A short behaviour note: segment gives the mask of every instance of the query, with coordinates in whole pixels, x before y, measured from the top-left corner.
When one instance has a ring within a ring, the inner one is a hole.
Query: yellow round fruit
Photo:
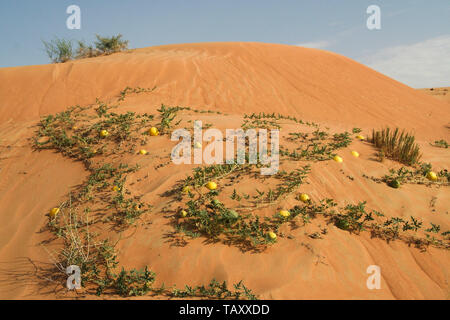
[[[230,210],[228,211],[231,216],[236,219],[239,218],[239,214],[234,210]]]
[[[365,140],[365,137],[361,135],[357,135],[356,138],[359,140]]]
[[[197,149],[201,149],[202,148],[202,144],[200,142],[196,142],[194,145],[194,148]]]
[[[334,156],[333,160],[339,163],[342,163],[343,161],[342,157],[341,157],[337,155],[335,156]]]
[[[100,132],[100,136],[104,138],[108,136],[109,134],[110,133],[106,130],[101,130]]]
[[[359,157],[359,153],[356,151],[352,151],[351,154],[355,157]]]
[[[285,218],[289,217],[290,216],[290,212],[287,210],[282,210],[280,211],[279,212],[280,216],[284,217]]]
[[[183,217],[183,218],[187,216],[188,212],[187,214],[187,211],[183,210],[180,212],[181,217]]]
[[[274,232],[270,231],[269,233],[268,231],[268,235],[270,239],[275,240],[276,240],[277,236]]]
[[[310,199],[308,195],[303,193],[300,195],[300,200],[305,203],[309,201]]]
[[[152,136],[158,136],[159,134],[159,130],[155,127],[153,127],[149,129],[149,134]]]
[[[52,208],[49,213],[49,214],[51,218],[55,218],[59,212],[60,210],[61,209],[54,207],[56,208]]]
[[[184,188],[183,186],[182,192],[185,193],[189,193],[190,191],[190,187],[189,186],[185,186]]]
[[[145,149],[141,149],[139,152],[139,154],[144,155],[146,155],[148,153]]]
[[[217,187],[217,183],[211,181],[207,183],[206,186],[209,190],[215,190]]]
[[[435,172],[431,171],[429,171],[426,176],[429,180],[433,181],[437,181],[438,179],[438,178]]]
[[[113,191],[117,191],[121,189],[117,186],[113,186]]]

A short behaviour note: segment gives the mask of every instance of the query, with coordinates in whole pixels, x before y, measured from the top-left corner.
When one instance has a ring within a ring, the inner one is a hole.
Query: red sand
[[[106,100],[115,96],[126,87],[158,87],[152,94],[132,97],[125,105],[133,111],[154,113],[161,103],[222,111],[232,116],[255,112],[275,112],[317,122],[338,130],[350,130],[354,127],[362,128],[366,135],[373,128],[398,126],[414,133],[424,153],[423,160],[439,168],[448,167],[450,158],[447,150],[429,146],[429,142],[449,138],[449,104],[406,86],[345,57],[325,51],[284,45],[253,43],[202,43],[150,47],[112,55],[59,64],[8,68],[0,70],[0,103],[0,297],[9,299],[20,298],[55,298],[54,288],[36,280],[37,273],[28,258],[40,264],[52,263],[47,253],[38,243],[45,237],[39,231],[47,221],[46,212],[65,198],[70,190],[86,177],[83,166],[51,151],[32,152],[30,139],[41,116],[61,111],[71,105],[92,103],[97,97]],[[163,234],[172,230],[163,214],[152,214],[147,220],[153,224],[148,228],[138,227],[132,236],[120,242],[120,261],[124,266],[140,268],[148,264],[167,285],[202,284],[214,277],[232,283],[242,280],[263,299],[449,299],[449,251],[431,248],[425,253],[398,241],[388,243],[365,234],[354,236],[331,225],[325,240],[313,240],[303,235],[304,230],[297,231],[295,240],[282,240],[262,254],[242,253],[236,248],[220,244],[204,244],[201,239],[191,241],[187,247],[172,247],[164,239]],[[372,160],[374,151],[370,145],[356,143],[342,153],[357,149],[362,156],[357,159],[347,156],[342,166],[328,162],[314,167],[305,191],[317,198],[332,197],[340,203],[365,200],[371,208],[381,210],[390,216],[419,217],[425,222],[440,223],[443,230],[449,230],[448,210],[450,203],[448,188],[428,188],[416,185],[407,185],[393,194],[392,189],[361,177],[364,172],[379,176],[395,165],[391,162],[380,163]],[[139,190],[149,202],[164,206],[159,195],[191,169],[187,167],[171,171],[166,170],[152,171],[152,179]],[[366,268],[373,264],[380,265],[382,272],[382,290],[366,289]],[[356,179],[352,183],[342,177],[341,168]],[[431,211],[429,204],[432,197],[436,197],[436,212]],[[162,152],[165,142],[151,148],[153,152]],[[208,122],[221,121],[221,117],[216,115]]]

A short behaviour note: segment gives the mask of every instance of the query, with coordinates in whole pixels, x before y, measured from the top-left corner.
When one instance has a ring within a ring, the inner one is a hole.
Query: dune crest
[[[389,125],[415,128],[423,134],[430,134],[445,124],[448,106],[435,101],[429,97],[345,57],[321,50],[282,45],[255,43],[200,43],[161,46],[133,50],[108,56],[50,65],[9,68],[3,68],[0,73],[0,80],[8,85],[0,88],[0,121],[32,119],[51,112],[63,110],[67,105],[90,103],[98,97],[104,98],[112,96],[127,86],[152,87],[156,85],[159,89],[150,102],[155,103],[162,101],[170,105],[202,105],[228,112],[272,112],[275,105],[279,113],[296,114],[306,118],[333,122],[339,124],[351,124],[358,122],[360,126]],[[425,119],[436,122],[434,128],[429,128]]]

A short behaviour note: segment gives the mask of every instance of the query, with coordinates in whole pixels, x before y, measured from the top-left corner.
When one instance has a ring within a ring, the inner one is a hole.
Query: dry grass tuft
[[[377,147],[380,148],[382,153],[387,157],[407,165],[414,165],[418,163],[422,155],[413,135],[407,133],[403,130],[400,134],[399,127],[392,131],[389,127],[380,131],[373,130],[372,137],[368,140]]]

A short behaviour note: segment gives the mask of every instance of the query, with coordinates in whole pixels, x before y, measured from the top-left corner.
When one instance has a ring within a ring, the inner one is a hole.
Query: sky
[[[179,43],[230,41],[253,41],[314,47],[342,54],[415,88],[450,86],[450,0],[294,0],[105,0],[0,0],[0,67],[46,64],[50,62],[41,40],[49,41],[56,37],[74,40],[94,41],[95,35],[110,36],[121,33],[129,42],[130,48]],[[81,29],[69,30],[65,24],[69,15],[65,12],[70,5],[78,5],[81,11]],[[367,21],[370,15],[366,11],[370,5],[380,6],[380,30],[368,30]]]

